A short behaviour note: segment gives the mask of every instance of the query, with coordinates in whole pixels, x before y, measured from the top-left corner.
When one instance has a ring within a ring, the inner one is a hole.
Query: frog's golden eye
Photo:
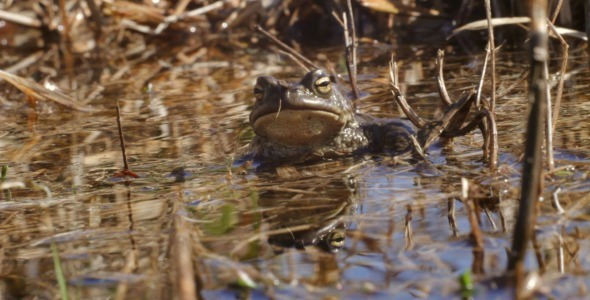
[[[260,84],[256,84],[253,90],[254,95],[257,101],[261,100],[263,98],[264,94],[264,90]]]
[[[337,231],[330,233],[329,239],[329,243],[331,247],[339,249],[343,247],[345,243],[345,233],[341,231]]]
[[[332,87],[330,78],[327,76],[323,76],[319,78],[314,82],[315,88],[320,94],[329,94],[331,91]]]

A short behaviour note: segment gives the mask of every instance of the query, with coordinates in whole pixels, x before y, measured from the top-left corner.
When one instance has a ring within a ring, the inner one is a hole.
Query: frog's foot
[[[478,112],[473,120],[471,120],[468,124],[464,125],[465,120],[475,99],[476,95],[473,91],[462,96],[460,100],[448,106],[442,116],[437,120],[427,122],[425,126],[421,127],[418,133],[418,140],[426,149],[437,137],[451,138],[464,135],[472,131],[476,126],[480,128],[485,139],[487,135],[487,128],[486,123],[483,122],[483,118],[486,114]]]
[[[426,121],[420,118],[407,103],[399,88],[398,81],[397,66],[393,58],[390,62],[390,73],[392,89],[392,93],[406,115],[414,125],[420,129],[417,135],[417,140],[419,152],[423,153],[420,149],[427,149],[430,144],[438,137],[451,138],[464,135],[478,127],[482,133],[484,139],[483,148],[483,154],[484,160],[487,160],[491,171],[495,170],[497,163],[497,131],[494,116],[490,109],[488,101],[484,99],[478,102],[476,93],[473,91],[464,95],[459,101],[453,102],[448,95],[443,78],[443,61],[444,51],[439,51],[437,59],[438,74],[437,77],[438,88],[441,100],[446,108],[442,117],[434,121]],[[475,116],[470,122],[464,125],[466,118],[470,111],[472,104],[477,101],[477,102]]]
[[[397,85],[397,78],[395,64],[392,62],[392,93],[406,115],[414,125],[420,129],[417,136],[418,149],[422,149],[426,150],[438,137],[451,138],[465,135],[478,127],[482,133],[484,139],[483,150],[484,159],[488,160],[491,170],[495,169],[496,162],[497,148],[496,140],[497,136],[496,124],[493,115],[490,111],[488,103],[484,98],[480,103],[473,119],[465,125],[466,119],[477,96],[474,91],[464,94],[459,101],[453,103],[446,94],[443,81],[439,79],[439,90],[445,90],[445,96],[441,91],[441,99],[446,108],[444,114],[436,120],[432,121],[427,121],[420,118],[408,104]]]

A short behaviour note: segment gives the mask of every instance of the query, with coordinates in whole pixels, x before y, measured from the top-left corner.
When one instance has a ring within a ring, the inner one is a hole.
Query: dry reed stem
[[[61,23],[64,29],[60,31],[63,38],[63,42],[61,45],[64,56],[64,60],[66,65],[66,73],[68,73],[68,86],[70,90],[74,89],[73,82],[75,74],[74,69],[74,58],[72,52],[72,40],[70,35],[71,29],[70,23],[68,18],[68,14],[66,10],[66,5],[65,0],[59,0],[59,13],[61,16]]]
[[[554,169],[555,162],[554,164],[553,143],[553,129],[552,124],[553,124],[551,112],[551,100],[550,85],[548,84],[549,78],[548,61],[545,61],[543,69],[543,74],[546,84],[546,107],[545,114],[546,112],[545,121],[545,130],[546,158],[549,171],[552,172]]]
[[[536,222],[535,211],[541,190],[542,180],[542,147],[547,95],[547,82],[544,75],[544,67],[548,57],[547,46],[546,5],[546,0],[538,0],[531,3],[531,32],[529,53],[531,64],[529,95],[529,103],[531,107],[528,119],[524,161],[521,188],[521,200],[514,229],[512,249],[508,265],[508,270],[515,273],[516,279],[515,297],[519,295],[524,286],[525,277],[524,270],[524,260],[527,248],[533,234],[533,227]]]
[[[551,204],[558,214],[561,214],[566,213],[560,204],[559,200],[558,195],[561,191],[561,188],[558,187],[553,191],[551,199]]]
[[[551,18],[551,23],[553,24],[555,23],[558,16],[561,10],[562,4],[563,4],[563,0],[559,0],[558,2]]]
[[[518,25],[531,22],[529,17],[506,17],[504,18],[492,18],[491,20],[492,26],[497,27],[497,26],[514,25]],[[451,37],[461,32],[466,31],[470,31],[487,29],[489,22],[487,18],[486,19],[474,21],[466,24],[460,27],[453,30],[450,36]]]
[[[5,20],[29,27],[40,28],[43,24],[38,20],[34,18],[23,15],[3,10],[0,10],[0,20]]]
[[[439,49],[437,53],[436,65],[437,67],[437,85],[440,97],[443,102],[447,107],[452,105],[453,101],[451,100],[445,85],[443,70],[444,60],[444,50]]]
[[[495,232],[497,230],[497,226],[491,215],[491,214],[488,208],[484,206],[483,209],[486,216],[488,220],[488,221],[492,227],[492,228]]]
[[[489,49],[491,44],[487,43],[486,50],[486,54],[484,59],[484,63],[482,69],[480,80],[478,84],[477,91],[476,106],[479,107],[481,106],[481,98],[485,77],[485,76],[487,69],[487,65],[490,58],[491,51]]]
[[[466,213],[471,227],[471,237],[475,244],[475,249],[482,251],[484,247],[483,235],[481,231],[477,215],[475,209],[473,200],[470,196],[470,185],[468,180],[464,176],[461,180],[461,199],[466,209]]]
[[[584,13],[585,19],[585,29],[586,33],[587,43],[588,44],[590,45],[590,0],[586,0],[585,3],[585,15]]]
[[[495,120],[494,115],[490,110],[482,109],[480,113],[487,115],[486,119],[488,123],[487,123],[489,135],[488,138],[489,144],[487,148],[488,154],[488,161],[490,170],[493,174],[497,170],[498,164],[498,138],[497,125]]]
[[[5,80],[23,92],[24,94],[37,100],[50,100],[68,108],[84,112],[94,112],[98,111],[97,109],[79,104],[76,100],[69,96],[58,91],[50,90],[37,83],[12,74],[0,70],[0,78]]]
[[[192,244],[190,240],[190,234],[182,213],[177,212],[174,217],[173,233],[171,241],[172,258],[174,266],[177,295],[179,300],[192,300],[197,299],[197,289],[195,283],[195,278],[193,262],[192,258],[193,256]]]
[[[40,60],[44,55],[44,51],[37,51],[30,55],[18,61],[18,62],[11,66],[4,69],[5,72],[13,74],[17,73],[20,70],[28,67],[33,64],[34,64]]]
[[[410,107],[398,86],[399,81],[397,63],[392,58],[389,63],[390,77],[392,90],[391,92],[398,103],[404,112],[404,113],[410,120],[413,124],[420,128],[426,126],[427,122],[417,115],[414,110]]]
[[[173,15],[177,15],[176,16],[183,14],[186,9],[186,8],[191,1],[192,0],[181,0],[177,2],[174,8]]]
[[[480,227],[479,210],[479,206],[475,199],[472,199],[471,195],[473,194],[469,182],[466,178],[462,177],[461,180],[461,198],[464,205],[471,229],[470,237],[474,243],[474,246],[472,251],[473,255],[473,260],[471,270],[474,274],[484,274],[484,244],[483,235]]]
[[[223,6],[229,0],[220,0],[196,9],[186,12],[184,12],[187,4],[182,3],[178,3],[176,10],[172,13],[174,14],[164,17],[162,22],[153,31],[154,34],[159,34],[163,32],[169,25],[177,22],[186,18],[190,18],[207,13],[214,10],[222,8]]]
[[[557,36],[560,41],[562,47],[562,51],[563,55],[562,60],[560,71],[560,77],[557,90],[556,97],[553,109],[553,114],[551,127],[553,132],[555,132],[557,122],[559,115],[560,110],[564,84],[567,68],[567,64],[569,57],[569,46],[565,40],[558,32],[556,28],[552,22],[548,22],[549,29]]]
[[[346,14],[343,14],[343,18],[345,37],[345,46],[347,61],[347,67],[349,75],[350,82],[355,100],[359,98],[359,91],[357,83],[357,58],[356,49],[357,45],[356,36],[356,32],[354,16],[352,8],[351,0],[347,0],[348,24],[347,21]]]
[[[309,69],[305,64],[295,57],[292,53],[284,51],[280,49],[277,50],[277,51],[282,54],[288,57],[298,65],[304,70],[309,71]]]
[[[126,153],[126,148],[124,138],[121,121],[121,117],[120,110],[119,102],[117,99],[116,106],[116,117],[118,132],[120,142],[122,157],[124,165],[123,171],[127,171],[129,170],[129,166]]]
[[[456,208],[455,199],[451,198],[447,200],[447,216],[449,224],[452,230],[453,237],[457,237],[459,235],[459,231],[457,226],[456,217]]]
[[[343,21],[338,14],[338,12],[334,11],[332,11],[331,14],[334,18],[340,25],[343,28],[345,28],[344,22]]]
[[[496,69],[495,62],[496,58],[495,54],[496,48],[495,50],[494,34],[492,22],[492,14],[490,0],[485,0],[486,12],[486,17],[488,21],[488,31],[489,47],[489,51],[491,51],[491,96],[490,107],[491,113],[493,116],[495,111],[496,95]]]

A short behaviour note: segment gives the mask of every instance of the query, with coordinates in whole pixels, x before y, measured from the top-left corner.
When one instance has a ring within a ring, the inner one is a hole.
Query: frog
[[[257,78],[253,91],[255,102],[249,116],[249,122],[255,135],[251,144],[252,155],[255,161],[277,165],[302,163],[347,156],[357,156],[367,154],[383,154],[395,157],[410,153],[414,157],[424,158],[424,150],[438,137],[453,137],[465,131],[460,128],[475,97],[471,93],[448,107],[441,118],[417,126],[416,122],[400,118],[380,118],[356,111],[352,101],[341,91],[334,79],[325,69],[316,69],[308,72],[297,82],[289,82],[270,76],[261,76]]]

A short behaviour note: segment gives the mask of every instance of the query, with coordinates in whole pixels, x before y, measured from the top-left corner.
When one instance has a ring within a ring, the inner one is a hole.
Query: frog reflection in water
[[[465,97],[449,107],[441,119],[427,124],[417,131],[407,122],[397,119],[384,119],[354,112],[353,103],[341,93],[324,70],[319,69],[309,72],[297,83],[288,83],[269,76],[259,77],[254,88],[256,102],[250,114],[250,123],[256,135],[252,144],[255,160],[266,163],[280,164],[289,163],[297,163],[325,158],[370,153],[382,153],[394,156],[412,152],[420,154],[438,136],[452,137],[458,135],[451,132],[461,126],[470,108],[473,96]]]
[[[285,248],[295,248],[303,250],[309,247],[314,247],[327,252],[335,253],[344,247],[346,242],[346,232],[358,207],[357,198],[357,182],[353,176],[347,176],[343,178],[315,178],[315,188],[308,193],[300,193],[301,190],[309,190],[310,183],[309,179],[290,180],[286,185],[279,185],[279,187],[289,187],[269,190],[259,194],[257,206],[262,208],[263,222],[267,224],[269,229],[268,241],[276,253],[283,252]]]

